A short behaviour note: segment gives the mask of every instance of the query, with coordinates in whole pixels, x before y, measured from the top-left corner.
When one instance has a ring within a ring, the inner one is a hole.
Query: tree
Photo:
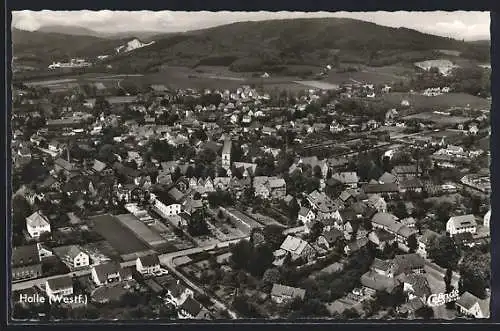
[[[208,228],[206,221],[205,221],[203,216],[204,212],[203,210],[199,210],[197,211],[191,215],[191,218],[188,224],[188,231],[190,235],[195,236],[201,236],[206,235],[210,233],[210,231]]]
[[[314,177],[319,178],[317,179],[321,179],[323,177],[322,172],[322,170],[320,166],[319,165],[315,165],[313,169],[313,173]]]
[[[322,222],[314,222],[311,228],[310,234],[309,235],[309,239],[311,242],[315,242],[321,234],[323,231],[324,226]]]
[[[280,281],[281,275],[279,269],[275,268],[268,268],[264,273],[262,279],[263,282],[268,284],[272,284],[276,283]]]
[[[398,201],[396,204],[393,214],[398,217],[400,219],[406,218],[408,215],[405,203],[402,201]]]
[[[248,262],[252,255],[253,248],[251,244],[248,240],[242,240],[237,243],[231,246],[230,250],[232,254],[231,257],[231,261],[235,269],[241,269],[247,266]]]
[[[467,291],[483,299],[486,297],[486,289],[490,287],[491,277],[491,253],[482,253],[478,250],[474,250],[465,256],[459,267],[460,275],[461,275],[459,292],[462,293]]]
[[[296,198],[293,198],[290,202],[290,203],[288,207],[288,215],[290,219],[291,220],[293,221],[297,220],[299,211],[300,211],[300,206],[298,203]]]
[[[271,267],[274,260],[273,250],[267,245],[260,245],[253,248],[253,253],[251,257],[248,262],[247,269],[252,275],[256,277],[261,278],[266,270]]]
[[[263,229],[263,233],[266,241],[271,247],[273,249],[278,249],[281,245],[282,244],[285,237],[283,234],[283,229],[281,226],[275,225],[268,225]]]
[[[442,236],[438,238],[432,238],[429,244],[428,252],[429,256],[435,263],[444,268],[450,268],[455,269],[460,258],[460,254],[454,242],[450,237],[446,236]]]
[[[408,247],[410,248],[410,252],[413,253],[415,252],[418,247],[418,243],[416,238],[416,234],[412,234],[409,238],[408,236]]]

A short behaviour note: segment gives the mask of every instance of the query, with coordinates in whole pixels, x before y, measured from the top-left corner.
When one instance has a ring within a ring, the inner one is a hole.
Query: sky
[[[344,17],[358,19],[392,27],[405,27],[427,33],[458,39],[473,40],[490,38],[490,19],[489,12],[468,12],[464,11],[446,12],[442,11],[428,12],[406,12],[402,11],[394,12],[312,12],[308,13],[300,12],[230,12],[226,11],[214,12],[201,11],[197,12],[165,11],[112,11],[108,10],[96,11],[54,11],[45,10],[41,11],[13,11],[12,26],[24,30],[34,31],[43,26],[62,25],[80,26],[104,33],[135,31],[180,32],[205,28],[242,21],[254,21],[274,19],[326,17]]]

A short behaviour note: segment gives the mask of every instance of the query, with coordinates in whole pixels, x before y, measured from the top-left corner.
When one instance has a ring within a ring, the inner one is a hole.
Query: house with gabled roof
[[[12,260],[11,258],[12,269],[11,270],[12,280],[30,279],[37,278],[42,276],[42,266],[39,253],[38,248],[36,244],[13,247],[12,252]]]
[[[483,299],[485,300],[480,299],[466,290],[459,298],[455,303],[456,308],[459,313],[468,317],[480,318],[481,319],[490,317],[490,307],[489,299]]]
[[[302,258],[307,261],[311,260],[315,257],[316,253],[313,247],[306,241],[300,238],[288,235],[283,242],[280,247],[280,249],[286,251],[290,256],[292,261]]]
[[[73,294],[73,280],[68,276],[64,275],[59,277],[53,278],[46,280],[45,284],[45,288],[46,292],[49,297],[68,296]]]
[[[90,265],[90,256],[85,252],[77,245],[70,245],[66,246],[62,246],[54,248],[54,253],[59,257],[61,261],[67,265],[70,270],[72,270],[87,267]]]
[[[181,319],[197,319],[208,320],[212,319],[209,311],[200,303],[192,297],[188,297],[178,308],[178,317]]]
[[[448,234],[452,237],[458,234],[467,232],[475,234],[477,230],[477,223],[474,215],[470,214],[468,215],[454,216],[449,219],[446,224],[446,230]]]
[[[42,233],[51,233],[51,228],[50,223],[47,217],[43,215],[41,211],[37,211],[32,214],[26,218],[26,227],[28,232],[32,238],[39,238]]]
[[[306,292],[304,289],[298,288],[293,287],[274,283],[271,292],[271,297],[273,301],[280,304],[286,302],[288,302],[297,298],[302,300],[305,298]]]
[[[301,207],[298,214],[298,220],[303,224],[305,225],[307,230],[305,231],[309,231],[315,218],[315,213],[310,209],[305,207]]]
[[[357,188],[359,183],[359,178],[356,172],[342,172],[338,173],[333,173],[332,178],[339,181],[343,184],[349,187],[353,188]]]
[[[149,255],[138,257],[136,260],[136,269],[139,273],[144,274],[152,274],[157,271],[159,271],[161,267],[160,265],[160,261],[157,255],[155,254],[149,254]]]
[[[127,269],[123,269],[120,264],[114,261],[113,261],[102,264],[96,265],[92,268],[91,275],[93,281],[97,286],[108,285],[106,284],[116,283],[133,278],[131,274]]]
[[[427,229],[423,230],[421,235],[417,236],[417,240],[418,246],[416,252],[424,258],[427,258],[428,254],[428,249],[431,244],[432,241],[437,239],[441,236],[439,234],[431,230]]]
[[[396,255],[393,260],[395,267],[395,276],[399,275],[403,273],[406,274],[419,274],[424,273],[425,259],[418,254],[414,253],[408,254],[402,254]]]

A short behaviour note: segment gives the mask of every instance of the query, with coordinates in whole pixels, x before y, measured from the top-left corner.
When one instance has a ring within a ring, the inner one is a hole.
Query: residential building
[[[304,289],[292,287],[274,283],[271,292],[271,297],[273,301],[279,304],[286,302],[289,302],[294,299],[298,298],[302,300],[305,298],[306,291]]]
[[[309,229],[310,229],[315,218],[315,215],[313,211],[308,208],[302,207],[300,208],[298,215],[298,220],[304,224],[308,230]]]
[[[41,213],[41,211],[38,211],[26,218],[26,224],[27,230],[32,238],[39,238],[42,233],[51,233],[51,228],[50,223],[46,216]]]
[[[356,172],[341,172],[339,173],[333,173],[332,178],[351,188],[358,188],[359,178]]]
[[[482,300],[477,297],[469,292],[464,292],[455,303],[456,308],[459,313],[464,315],[468,317],[480,318],[481,319],[490,317],[489,299]]]
[[[194,292],[190,289],[182,284],[181,284],[179,280],[172,280],[167,286],[167,290],[166,301],[178,307],[182,305],[188,298],[193,298]]]
[[[73,294],[74,289],[73,288],[73,281],[70,277],[65,275],[60,277],[48,279],[45,283],[45,288],[46,292],[49,297],[68,296]]]
[[[122,269],[119,263],[113,261],[102,264],[96,265],[92,268],[91,275],[92,279],[97,286],[107,285],[108,284],[120,282],[131,278],[131,274],[127,269]]]
[[[42,266],[38,250],[36,244],[32,244],[23,246],[13,247],[12,254],[12,261],[11,259],[12,266],[11,273],[13,281],[20,280],[25,280],[30,279],[37,278],[42,276]]]
[[[196,300],[189,296],[179,307],[178,314],[179,319],[201,319],[206,320],[211,319],[210,312],[200,303]]]
[[[136,261],[136,269],[139,273],[144,274],[152,274],[155,272],[160,270],[161,266],[160,267],[160,262],[158,256],[154,254],[149,254],[151,255],[142,256],[137,258]]]
[[[438,237],[439,239],[439,234],[431,230],[428,229],[424,229],[422,235],[417,236],[417,240],[418,246],[416,252],[424,258],[428,258],[428,253],[429,245],[430,247],[432,241],[437,239]]]
[[[315,257],[316,253],[313,247],[306,241],[297,237],[292,236],[288,235],[285,239],[280,247],[280,249],[285,251],[290,254],[291,260],[294,261],[300,258],[304,259],[306,261],[310,261]]]
[[[477,228],[477,224],[474,215],[470,214],[469,215],[455,216],[450,218],[446,224],[446,230],[448,234],[452,237],[457,234],[462,233],[469,232],[473,234],[476,233]]]
[[[70,270],[72,270],[87,267],[90,265],[90,256],[85,252],[78,246],[74,245],[70,245],[68,246],[62,246],[54,248],[54,252],[60,259],[64,263],[68,266]]]

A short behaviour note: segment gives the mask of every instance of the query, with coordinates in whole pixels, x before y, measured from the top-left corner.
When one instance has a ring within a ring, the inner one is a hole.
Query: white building
[[[50,279],[45,282],[45,286],[46,292],[49,297],[60,296],[67,296],[73,294],[73,283],[72,279],[68,276],[63,276],[59,277]]]
[[[485,215],[483,219],[483,226],[486,228],[490,228],[491,208]]]
[[[155,272],[160,270],[160,263],[159,259],[157,255],[151,254],[152,255],[143,256],[136,259],[136,269],[139,273],[144,274],[152,274]]]
[[[31,237],[34,238],[38,238],[42,233],[47,232],[51,233],[51,229],[49,220],[39,211],[38,211],[26,218],[26,222],[27,230]]]
[[[227,170],[228,169],[230,168],[231,164],[231,152],[232,144],[231,140],[227,139],[226,139],[223,146],[222,155],[222,167]]]
[[[177,215],[181,213],[181,205],[176,203],[167,205],[163,203],[159,200],[156,198],[154,198],[154,205],[160,212],[164,214],[164,216],[172,216]]]
[[[476,221],[474,215],[470,214],[469,215],[455,216],[449,219],[446,225],[446,230],[450,236],[453,236],[460,233],[464,233],[468,232],[473,234],[476,233],[477,227]]]

